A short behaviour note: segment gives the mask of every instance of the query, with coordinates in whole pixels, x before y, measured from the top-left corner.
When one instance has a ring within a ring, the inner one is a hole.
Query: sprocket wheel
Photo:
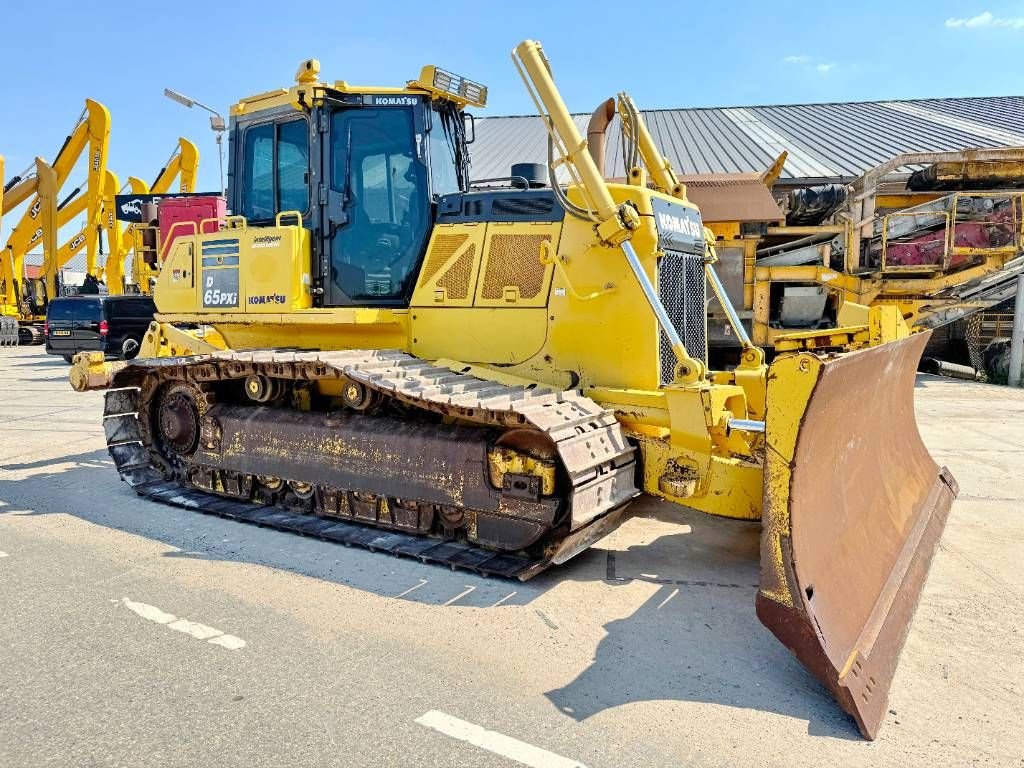
[[[198,444],[201,417],[208,407],[208,395],[189,383],[177,382],[169,385],[159,396],[154,415],[154,425],[158,443],[175,458],[186,459],[194,452]]]

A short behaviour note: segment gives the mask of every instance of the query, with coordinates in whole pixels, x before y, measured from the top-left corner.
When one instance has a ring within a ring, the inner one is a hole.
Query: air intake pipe
[[[587,133],[588,150],[602,176],[605,176],[606,136],[607,129],[616,112],[616,102],[614,98],[609,98],[598,106],[592,114],[588,124]]]

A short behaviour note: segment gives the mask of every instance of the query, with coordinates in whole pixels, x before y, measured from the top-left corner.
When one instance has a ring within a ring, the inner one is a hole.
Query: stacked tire
[[[1007,385],[1010,359],[1010,339],[995,339],[986,346],[983,352],[983,357],[988,380],[992,383]]]

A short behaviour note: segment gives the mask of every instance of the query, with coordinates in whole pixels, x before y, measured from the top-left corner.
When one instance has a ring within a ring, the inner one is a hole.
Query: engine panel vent
[[[540,261],[541,242],[552,240],[549,234],[541,235],[499,234],[491,238],[480,296],[484,299],[493,300],[503,299],[505,288],[514,287],[518,288],[520,299],[532,299],[537,297],[543,287],[546,268]]]
[[[515,216],[529,216],[549,214],[554,210],[554,200],[550,198],[536,197],[523,198],[519,197],[500,197],[493,200],[492,211],[495,217],[504,215]]]

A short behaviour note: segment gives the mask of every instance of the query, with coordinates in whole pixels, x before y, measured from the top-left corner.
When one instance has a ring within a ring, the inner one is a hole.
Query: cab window
[[[306,212],[309,206],[309,159],[307,122],[303,119],[256,125],[246,128],[244,143],[244,160],[245,176],[243,181],[242,214],[251,220],[270,220],[281,210],[295,210]]]
[[[411,291],[418,263],[424,249],[429,225],[429,194],[426,167],[418,156],[412,111],[404,108],[363,108],[336,111],[332,117],[332,187],[343,194],[346,222],[331,242],[331,279],[334,286],[350,302],[396,302],[406,298]]]
[[[437,197],[460,191],[460,176],[456,154],[456,142],[462,139],[454,132],[461,127],[461,116],[450,111],[444,111],[434,108],[432,126],[428,134],[431,168],[432,193]]]

